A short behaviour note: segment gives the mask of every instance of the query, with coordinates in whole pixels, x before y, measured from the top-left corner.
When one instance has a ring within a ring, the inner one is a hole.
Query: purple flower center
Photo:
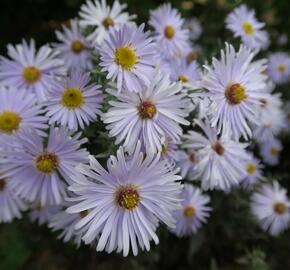
[[[135,208],[139,204],[140,198],[139,194],[136,187],[132,185],[127,185],[119,188],[116,194],[116,201],[120,207],[121,207],[127,210],[131,210]]]
[[[143,119],[152,119],[155,115],[157,111],[156,107],[152,102],[148,101],[144,101],[139,104],[137,108],[138,108],[139,116]]]
[[[224,154],[225,150],[221,143],[218,141],[212,146],[212,148],[218,155],[222,156]]]

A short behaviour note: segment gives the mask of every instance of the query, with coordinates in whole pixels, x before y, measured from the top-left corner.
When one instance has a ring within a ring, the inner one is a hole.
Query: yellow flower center
[[[23,79],[29,84],[32,84],[36,82],[40,79],[41,75],[41,71],[37,68],[33,66],[28,66],[24,68],[22,75]]]
[[[135,51],[130,47],[119,47],[121,48],[117,48],[115,52],[115,62],[119,65],[124,69],[127,70],[131,70],[138,62],[137,56]]]
[[[243,26],[242,24],[244,32],[248,35],[252,35],[254,33],[254,29],[252,25],[247,21],[243,22]]]
[[[107,29],[111,26],[114,26],[114,21],[109,17],[108,17],[104,19],[102,23],[105,28]]]
[[[247,164],[246,170],[249,175],[253,175],[256,171],[256,165],[252,163],[248,163],[250,164]]]
[[[270,150],[270,154],[273,156],[278,156],[280,151],[278,151],[280,150],[274,147],[273,146]]]
[[[240,104],[243,101],[247,98],[245,90],[243,86],[237,83],[235,83],[226,88],[225,92],[225,96],[229,104],[234,105]]]
[[[276,202],[273,206],[273,208],[275,212],[276,213],[280,215],[284,214],[288,209],[288,208],[284,203],[280,202]]]
[[[155,115],[157,111],[156,107],[152,102],[148,101],[144,101],[139,104],[137,108],[138,108],[139,116],[143,119],[152,119]]]
[[[285,73],[286,69],[286,65],[284,64],[279,64],[278,67],[279,72],[281,73]]]
[[[132,210],[136,207],[138,206],[140,199],[139,194],[136,187],[132,185],[127,185],[119,188],[116,193],[116,201],[119,206],[127,210]]]
[[[222,146],[220,142],[217,141],[213,146],[212,144],[212,148],[218,155],[222,156],[224,154],[225,150],[223,146]]]
[[[74,40],[71,44],[71,50],[76,54],[78,54],[82,52],[85,48],[84,44],[80,41],[78,40]]]
[[[57,168],[59,164],[58,158],[55,154],[51,153],[44,152],[37,157],[35,163],[36,168],[41,172],[45,174],[50,174],[54,172]]]
[[[0,114],[0,131],[10,134],[14,131],[18,130],[21,120],[22,120],[20,116],[16,113],[7,111]]]
[[[164,145],[162,145],[161,152],[162,155],[167,155],[169,151],[169,148]]]
[[[79,214],[81,218],[83,218],[87,216],[88,214],[88,210],[84,210],[79,213]]]
[[[164,28],[164,34],[167,39],[171,39],[173,38],[175,34],[175,30],[172,26],[168,25]]]
[[[183,75],[180,75],[178,78],[178,80],[182,82],[183,83],[187,83],[189,81],[187,77]]]
[[[198,56],[196,52],[192,52],[188,54],[186,59],[188,59],[186,60],[190,63],[196,60],[197,60]]]
[[[84,98],[82,93],[80,89],[71,87],[72,88],[66,88],[63,94],[61,102],[62,105],[70,109],[73,109],[78,108],[82,106],[84,102]]]
[[[195,208],[191,206],[187,206],[186,208],[185,206],[183,213],[185,217],[190,218],[194,217],[196,213],[196,209]]]
[[[5,190],[6,186],[6,181],[4,179],[0,179],[0,192]]]

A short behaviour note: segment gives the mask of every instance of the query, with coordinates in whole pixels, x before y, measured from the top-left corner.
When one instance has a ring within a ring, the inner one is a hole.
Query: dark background
[[[271,237],[261,231],[249,213],[249,194],[241,190],[237,190],[228,196],[218,192],[211,193],[213,212],[208,225],[204,226],[195,237],[178,239],[162,227],[159,232],[160,238],[160,245],[151,249],[150,253],[145,252],[135,258],[131,256],[125,259],[115,254],[109,255],[102,253],[96,254],[95,250],[84,246],[76,250],[73,244],[64,244],[56,238],[57,234],[52,233],[43,226],[32,225],[26,216],[23,220],[7,225],[0,225],[0,270],[20,269],[39,270],[76,270],[99,269],[103,270],[130,269],[173,269],[177,270],[188,269],[233,270],[238,269],[255,270],[290,269],[290,229],[278,238]],[[278,45],[276,41],[279,33],[285,33],[290,37],[290,0],[256,0],[242,1],[208,0],[182,1],[171,1],[186,17],[195,16],[201,20],[204,32],[199,42],[204,52],[204,58],[209,58],[221,48],[225,40],[238,44],[238,40],[233,40],[231,33],[224,28],[224,20],[226,15],[236,6],[243,2],[249,6],[256,9],[258,18],[266,22],[272,40],[271,51],[280,50],[289,51],[289,43],[283,46]],[[48,42],[55,41],[54,31],[71,18],[76,16],[83,1],[79,0],[0,0],[0,54],[5,55],[7,43],[20,43],[22,38],[35,38],[38,45]],[[267,169],[266,174],[271,178],[278,179],[289,191],[289,136],[284,134],[282,137],[285,149],[282,154],[282,162],[277,168]],[[155,0],[127,0],[129,13],[138,14],[139,22],[146,21],[150,9],[164,2]],[[283,99],[289,99],[289,84],[277,89],[283,93]]]

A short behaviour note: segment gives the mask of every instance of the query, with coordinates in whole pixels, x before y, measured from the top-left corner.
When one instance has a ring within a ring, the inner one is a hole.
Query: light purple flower
[[[62,206],[60,205],[49,205],[41,206],[40,202],[38,201],[37,201],[33,203],[31,207],[31,212],[29,213],[29,217],[31,221],[32,222],[36,222],[39,224],[37,225],[42,225],[48,223],[53,215],[55,215],[59,210]]]
[[[268,67],[267,71],[268,71],[269,76],[274,83],[278,84],[282,84],[287,83],[290,79],[290,57],[288,53],[284,52],[278,52],[270,54],[269,58]]]
[[[184,28],[188,30],[189,32],[189,37],[192,41],[196,41],[200,36],[201,35],[203,30],[201,25],[198,19],[194,17],[187,19],[184,24]]]
[[[271,139],[260,143],[260,155],[262,156],[263,162],[267,164],[268,165],[274,166],[278,164],[279,162],[280,156],[280,152],[281,152],[283,148],[281,142],[277,139],[273,138]]]

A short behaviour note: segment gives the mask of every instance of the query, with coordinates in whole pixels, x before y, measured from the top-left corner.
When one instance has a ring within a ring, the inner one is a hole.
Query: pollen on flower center
[[[56,170],[59,164],[58,158],[55,154],[51,153],[44,152],[37,157],[35,163],[36,168],[41,172],[45,174],[50,174]]]
[[[287,205],[283,204],[285,203],[280,202],[276,202],[273,206],[274,211],[278,214],[281,215],[285,213],[288,209]]]
[[[85,48],[84,44],[80,41],[78,40],[74,40],[71,44],[71,50],[76,54],[78,54],[82,52]]]
[[[72,88],[66,88],[63,94],[61,102],[63,106],[68,107],[66,108],[72,109],[79,108],[83,104],[84,100],[83,94],[79,88],[75,88],[71,87]]]
[[[122,186],[117,190],[116,195],[116,201],[119,206],[127,210],[132,210],[139,205],[140,197],[136,187],[132,185],[125,185],[127,186]]]
[[[224,154],[225,150],[223,146],[222,146],[220,142],[217,141],[212,147],[212,148],[218,155],[222,156]]]
[[[23,79],[29,84],[32,84],[36,82],[40,79],[41,75],[41,71],[37,68],[34,66],[28,66],[24,68],[22,75]]]
[[[187,77],[183,75],[180,75],[178,78],[178,80],[184,83],[187,83],[189,81]]]
[[[247,21],[243,22],[243,26],[242,24],[244,32],[248,35],[252,35],[254,33],[254,29],[252,25]]]
[[[83,218],[87,216],[88,214],[88,210],[84,210],[79,213],[79,214],[81,218]]]
[[[4,179],[0,179],[0,192],[5,190],[6,186],[6,181]]]
[[[284,64],[279,64],[278,67],[279,72],[281,73],[285,73],[286,69],[286,65]]]
[[[121,48],[117,48],[115,52],[115,62],[119,65],[124,69],[126,70],[130,70],[136,65],[138,61],[136,53],[131,47],[119,47]]]
[[[175,34],[175,30],[171,25],[167,25],[164,29],[164,34],[167,39],[171,39],[173,38]]]
[[[228,103],[232,105],[236,105],[239,104],[247,98],[245,90],[243,86],[237,83],[236,83],[227,87],[225,91],[225,96]]]
[[[114,21],[109,17],[108,17],[104,19],[102,23],[105,28],[107,29],[111,26],[114,26]]]
[[[195,208],[191,206],[187,206],[186,208],[185,206],[183,213],[185,217],[190,218],[194,217],[196,213],[196,209]]]
[[[191,63],[192,62],[196,60],[197,60],[198,56],[196,52],[192,52],[188,54],[186,60],[187,58],[187,62]]]
[[[18,130],[21,121],[21,117],[16,113],[7,111],[7,112],[0,113],[0,131],[4,132],[5,133],[11,133],[14,131]]]
[[[247,164],[246,170],[249,175],[253,175],[256,171],[256,165],[252,163],[248,163],[250,164]]]
[[[161,152],[162,155],[167,155],[169,151],[169,148],[164,145],[162,145]]]
[[[279,149],[278,149],[274,147],[273,146],[270,150],[270,154],[273,156],[277,156],[279,153],[280,152]]]
[[[143,101],[145,102],[142,102],[138,105],[138,109],[139,115],[142,119],[152,119],[155,115],[157,111],[156,107],[152,102],[148,101]]]

